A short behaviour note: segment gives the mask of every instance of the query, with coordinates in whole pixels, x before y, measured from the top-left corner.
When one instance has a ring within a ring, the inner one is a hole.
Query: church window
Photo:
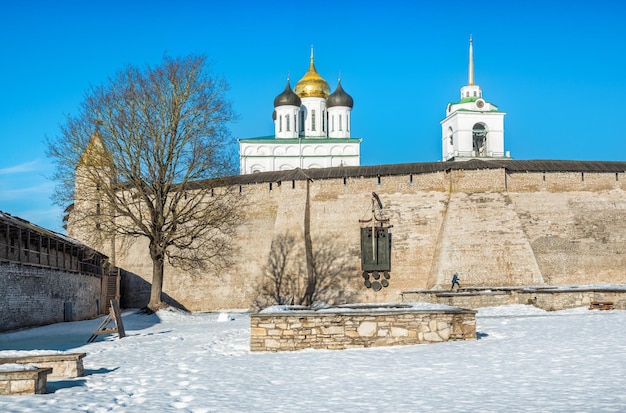
[[[285,116],[286,126],[286,131],[289,132],[290,130],[290,119],[289,115],[287,115]]]
[[[300,132],[304,132],[304,123],[305,125],[304,118],[304,111],[300,111]]]
[[[342,116],[340,113],[338,121],[339,123],[339,131],[342,131]]]
[[[316,114],[315,110],[311,110],[311,130],[314,131],[316,130],[316,125],[315,127],[316,121]]]
[[[477,92],[475,90],[473,93],[474,98],[475,97],[477,96]]]
[[[280,115],[279,118],[279,132],[282,132],[282,115]]]
[[[331,131],[335,132],[335,117],[334,114],[331,118]]]
[[[346,131],[349,132],[350,132],[350,116],[348,113],[346,116]]]
[[[325,132],[326,130],[326,114],[324,110],[322,112],[322,132]]]
[[[297,131],[297,117],[294,113],[293,117],[294,131]]]

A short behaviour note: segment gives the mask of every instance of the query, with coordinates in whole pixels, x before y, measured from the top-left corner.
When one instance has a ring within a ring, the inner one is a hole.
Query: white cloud
[[[24,202],[33,201],[33,195],[36,195],[35,199],[39,200],[48,198],[52,192],[54,184],[51,182],[43,182],[36,185],[28,186],[20,188],[3,188],[0,185],[0,201],[15,200],[22,199]]]
[[[24,173],[38,171],[44,168],[39,159],[35,159],[35,160],[23,163],[17,165],[4,168],[0,168],[0,175],[6,175]]]

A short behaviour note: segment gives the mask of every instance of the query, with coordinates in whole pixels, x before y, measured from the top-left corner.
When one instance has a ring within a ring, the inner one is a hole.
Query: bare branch
[[[229,102],[224,98],[229,86],[223,78],[213,75],[205,56],[191,56],[176,58],[165,57],[159,65],[140,68],[128,66],[115,74],[104,84],[88,90],[76,116],[67,116],[59,136],[48,141],[48,153],[56,163],[54,178],[58,185],[53,199],[60,205],[74,204],[67,229],[97,248],[113,237],[143,237],[149,239],[150,253],[154,266],[151,305],[158,306],[160,302],[163,264],[166,256],[170,263],[186,268],[219,267],[226,265],[232,249],[230,240],[237,222],[243,197],[220,184],[219,178],[233,173],[236,167],[229,148],[232,142],[227,127],[236,117]]]

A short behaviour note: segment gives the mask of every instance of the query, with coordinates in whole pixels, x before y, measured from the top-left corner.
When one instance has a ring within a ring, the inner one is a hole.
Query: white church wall
[[[288,145],[286,148],[285,154],[289,156],[298,156],[299,152],[299,150],[298,146],[294,145]]]
[[[333,107],[328,110],[329,126],[328,136],[331,138],[350,138],[350,114],[351,108],[342,106],[336,106],[338,107]]]
[[[302,98],[302,105],[306,108],[305,113],[305,120],[304,137],[317,137],[326,136],[324,119],[326,108],[326,99],[313,97]]]
[[[275,108],[276,113],[275,126],[275,134],[276,138],[297,138],[299,135],[299,114],[300,107],[288,105],[280,106]]]

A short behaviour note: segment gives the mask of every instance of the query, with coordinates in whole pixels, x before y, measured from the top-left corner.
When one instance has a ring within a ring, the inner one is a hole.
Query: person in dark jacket
[[[454,273],[453,278],[452,276],[452,281],[451,290],[453,290],[455,285],[460,289],[459,277],[458,277],[457,273]]]

